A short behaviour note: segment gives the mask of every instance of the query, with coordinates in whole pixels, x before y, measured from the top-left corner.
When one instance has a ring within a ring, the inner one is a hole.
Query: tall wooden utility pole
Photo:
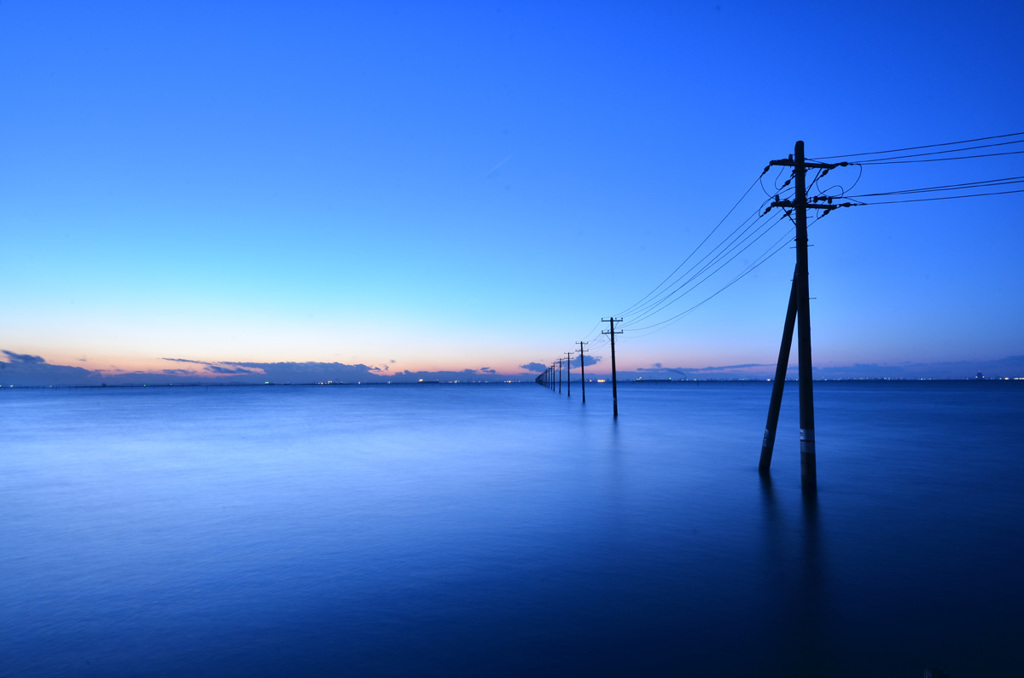
[[[572,352],[566,352],[566,373],[567,393],[567,397],[571,397],[571,360]]]
[[[803,141],[797,141],[793,155],[789,159],[770,161],[769,166],[788,166],[794,169],[795,196],[793,200],[775,201],[771,206],[794,209],[796,232],[796,266],[791,297],[796,296],[796,319],[798,343],[800,419],[800,451],[802,488],[805,493],[812,494],[816,491],[816,458],[812,382],[812,371],[808,273],[807,234],[807,208],[830,210],[835,208],[830,204],[808,204],[806,193],[806,172],[807,168],[829,170],[839,166],[834,164],[806,162]],[[761,465],[762,472],[766,472],[770,463],[771,453],[766,456],[763,442]],[[786,349],[788,363],[787,333],[785,329],[782,349]],[[787,312],[787,325],[791,341],[791,321]],[[771,406],[768,419],[771,426]],[[777,390],[781,399],[781,386]],[[780,365],[783,360],[780,349]],[[778,380],[779,370],[777,366],[777,384]]]
[[[601,322],[610,322],[610,329],[607,331],[602,331],[602,334],[610,336],[611,344],[612,383],[613,393],[613,417],[617,418],[618,414],[617,401],[617,383],[614,335],[622,333],[622,330],[615,331],[614,326],[615,322],[622,322],[622,319],[617,319],[613,317],[607,319],[603,318]]]
[[[581,371],[581,381],[582,401],[585,405],[585,380],[584,349],[584,345],[589,342],[579,341],[580,347]]]

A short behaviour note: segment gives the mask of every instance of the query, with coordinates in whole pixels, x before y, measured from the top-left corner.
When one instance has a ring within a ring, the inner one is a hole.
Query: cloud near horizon
[[[178,358],[167,358],[165,357],[161,360],[197,365],[203,367],[202,371],[184,370],[180,369],[172,370],[164,370],[160,373],[177,376],[203,376],[204,374],[221,375],[229,375],[250,374],[259,375],[263,374],[262,369],[238,366],[232,363],[215,362]]]
[[[263,374],[262,370],[243,367],[226,367],[219,365],[214,365],[206,365],[205,371],[220,375],[254,374]]]
[[[16,353],[8,350],[1,351],[8,357],[8,363],[15,364],[46,364],[46,360],[42,357],[33,355]]]
[[[660,363],[653,363],[651,367],[642,367],[636,368],[635,372],[640,373],[678,374],[685,377],[689,375],[695,377],[712,373],[731,373],[729,377],[736,377],[751,376],[745,373],[752,371],[756,372],[766,369],[774,370],[775,364],[759,364],[753,363],[717,366],[693,367],[668,367]]]

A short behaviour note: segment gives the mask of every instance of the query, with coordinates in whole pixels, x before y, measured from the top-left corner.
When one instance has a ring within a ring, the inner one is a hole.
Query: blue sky
[[[811,158],[919,146],[1023,131],[1024,7],[1019,2],[937,3],[612,3],[61,2],[6,0],[0,7],[0,218],[4,299],[0,349],[106,373],[184,369],[166,358],[212,363],[326,362],[415,371],[492,369],[511,375],[530,362],[549,363],[582,339],[592,339],[595,357],[608,361],[594,325],[638,301],[687,257],[773,159],[786,157],[801,138]],[[811,226],[810,276],[815,364],[822,367],[995,360],[1020,354],[1024,327],[1024,194],[839,210]],[[623,369],[774,363],[794,261],[786,248],[700,308],[653,333],[629,330],[616,342]],[[849,168],[831,174],[836,184],[870,193],[1024,174],[1024,155],[967,161]],[[762,252],[759,244],[654,321],[663,320],[720,288]],[[740,211],[744,217],[767,197],[758,185]]]

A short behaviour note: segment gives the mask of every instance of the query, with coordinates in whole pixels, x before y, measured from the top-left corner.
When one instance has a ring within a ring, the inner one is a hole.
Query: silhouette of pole
[[[777,366],[772,391],[759,465],[759,472],[764,475],[769,472],[773,451],[783,391],[791,350],[792,339],[797,311],[797,297],[796,276],[794,271],[794,277],[792,285]]]
[[[562,360],[560,357],[558,360],[559,369],[558,372],[558,393],[561,393],[562,389]]]
[[[801,479],[804,492],[816,491],[816,456],[812,382],[812,364],[810,324],[806,210],[807,206],[806,191],[806,171],[803,141],[798,141],[795,146],[794,160],[795,184],[797,271],[798,310],[797,317],[799,375],[801,458]]]
[[[581,371],[581,381],[582,401],[585,405],[585,375],[584,346],[587,342],[579,341],[580,347]]]
[[[616,362],[614,335],[622,333],[622,330],[615,331],[614,326],[614,322],[620,322],[623,320],[612,317],[606,319],[602,318],[602,322],[610,322],[610,329],[607,331],[602,331],[602,334],[609,335],[611,342],[612,385],[613,391],[613,417],[617,418],[618,414],[617,399],[617,385]]]
[[[814,208],[829,211],[835,207],[829,204],[808,204],[806,193],[806,172],[807,168],[830,170],[838,166],[833,164],[806,162],[803,141],[796,141],[794,153],[788,160],[770,161],[769,165],[790,166],[794,168],[794,179],[795,195],[792,201],[774,201],[772,207],[778,206],[792,208],[794,212],[796,228],[796,267],[794,282],[797,300],[797,310],[796,325],[798,341],[801,458],[801,475],[803,492],[813,495],[816,491],[816,453],[812,381],[812,364],[810,330],[807,236],[807,208]]]
[[[566,373],[567,393],[567,397],[571,397],[571,360],[572,352],[566,352]]]

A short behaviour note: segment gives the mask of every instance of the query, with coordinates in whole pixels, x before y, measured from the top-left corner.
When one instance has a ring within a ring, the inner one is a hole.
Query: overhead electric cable
[[[779,252],[787,248],[790,240],[790,232],[773,245],[774,249],[718,290],[701,301],[674,316],[645,327],[633,328],[632,333],[651,329],[655,330],[643,335],[632,334],[635,339],[652,334],[670,325],[714,298],[770,259]],[[781,246],[777,246],[781,242]]]
[[[672,289],[664,291],[654,299],[634,311],[634,316],[628,322],[635,322],[651,316],[672,303],[672,299],[687,293],[687,287],[714,266],[737,249],[741,244],[763,229],[763,233],[754,238],[754,242],[774,226],[778,221],[774,223],[767,222],[767,229],[763,225],[750,233],[755,224],[762,220],[764,215],[759,214],[745,229],[742,224],[730,234],[731,240],[722,242],[706,254],[687,271],[689,277],[675,285]],[[695,283],[693,287],[697,286],[724,266],[724,264],[703,279]],[[623,317],[627,319],[630,315],[623,313]]]
[[[872,158],[861,161],[867,163],[873,163],[883,161],[938,155],[963,152],[963,151],[976,150],[1024,143],[1024,139],[976,146],[958,147],[958,148],[895,156],[888,156],[884,158]],[[851,164],[858,161],[850,161]]]
[[[632,310],[643,302],[668,282],[688,260],[694,256],[707,241],[728,218],[761,179],[768,170],[767,166],[762,174],[754,181],[726,214],[688,256],[658,285],[639,300],[625,310],[615,315],[622,315]]]
[[[862,202],[859,201],[855,203],[841,206],[864,206],[918,202],[948,200],[966,198],[981,197],[1021,193],[1024,193],[1024,189],[1016,189],[1018,190],[1003,191],[962,195],[942,196],[938,197],[909,199],[888,201]]]
[[[843,197],[852,198],[879,197],[885,196],[909,194],[929,192],[963,190],[986,187],[997,186],[1012,185],[1024,183],[1024,176],[1017,176],[998,179],[983,180],[938,186],[883,192],[863,194],[848,194]]]
[[[721,241],[707,252],[695,263],[681,275],[675,278],[670,287],[660,292],[652,299],[643,303],[634,304],[629,311],[618,314],[626,317],[630,314],[647,316],[652,308],[659,307],[698,277],[709,268],[726,256],[745,239],[744,237],[757,222],[765,216],[768,210],[762,211],[763,207],[771,201],[780,199],[780,195],[775,195],[762,202],[760,206]],[[670,278],[676,276],[679,266],[676,270]],[[684,281],[683,276],[689,276]]]
[[[818,160],[827,160],[841,158],[856,157],[870,155],[882,155],[892,153],[923,149],[957,145],[1011,137],[1024,136],[1024,132],[1004,134],[966,140],[894,149],[883,151],[876,151],[860,153],[828,156],[821,156],[814,158]]]
[[[741,248],[733,248],[727,252],[733,254],[727,260],[684,291],[679,291],[683,288],[678,288],[679,293],[665,300],[663,304],[642,314],[637,317],[624,320],[622,327],[625,329],[652,316],[675,303],[685,295],[695,290],[701,285],[716,274],[769,232],[784,219],[784,215],[779,215],[775,222],[771,224],[758,235]],[[708,269],[704,268],[702,272]]]
[[[886,158],[876,159],[869,159],[861,161],[851,161],[849,165],[863,165],[908,164],[930,162],[938,162],[981,158],[1002,156],[1024,154],[1024,151],[1007,151],[1003,152],[986,154],[979,154],[964,156],[932,158],[923,158],[902,160],[896,159],[891,160]]]

